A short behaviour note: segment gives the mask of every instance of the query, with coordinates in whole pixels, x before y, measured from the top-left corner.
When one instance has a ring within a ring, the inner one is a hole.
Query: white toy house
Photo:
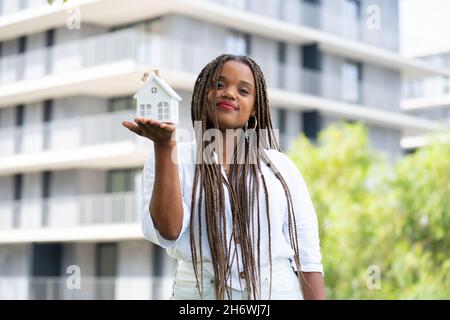
[[[137,116],[149,118],[162,122],[171,122],[175,124],[179,123],[178,114],[179,103],[182,99],[164,80],[160,78],[158,70],[153,71],[145,85],[133,96],[137,101]],[[145,74],[143,80],[145,81]]]

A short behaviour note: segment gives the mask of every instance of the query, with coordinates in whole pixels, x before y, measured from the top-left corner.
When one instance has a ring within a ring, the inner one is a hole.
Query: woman
[[[146,162],[143,178],[143,193],[144,209],[142,224],[144,234],[147,239],[165,248],[178,262],[171,299],[325,299],[325,294],[316,215],[304,180],[290,159],[280,152],[273,130],[264,76],[259,66],[250,58],[245,56],[221,55],[206,65],[197,77],[193,92],[191,110],[192,121],[196,131],[196,140],[189,144],[178,144],[173,138],[176,128],[172,123],[160,123],[152,119],[136,118],[135,123],[124,121],[123,125],[134,133],[150,139],[154,142],[154,151]],[[186,163],[193,157],[196,163]],[[204,134],[213,130],[211,135]],[[217,148],[209,148],[214,144]]]

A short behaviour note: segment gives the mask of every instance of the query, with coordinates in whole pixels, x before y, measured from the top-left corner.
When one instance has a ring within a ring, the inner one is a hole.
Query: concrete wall
[[[398,0],[362,0],[361,10],[363,18],[362,22],[361,31],[362,31],[361,38],[362,41],[373,45],[398,52],[399,50],[399,5]],[[377,6],[379,9],[381,21],[380,25],[380,29],[374,29],[367,26],[367,21],[372,14],[367,13],[368,6]]]
[[[368,107],[395,112],[400,112],[401,78],[401,74],[397,71],[391,70],[375,65],[365,63],[361,65],[362,73],[362,81],[360,82],[362,98],[360,104]],[[325,98],[340,100],[342,97],[342,67],[346,60],[345,58],[330,54],[326,52],[322,54],[322,93]]]
[[[392,70],[368,64],[364,64],[362,68],[362,75],[363,79],[362,83],[363,91],[363,99],[364,105],[377,109],[387,110],[393,112],[401,112],[400,104],[401,94],[401,74],[397,71]]]

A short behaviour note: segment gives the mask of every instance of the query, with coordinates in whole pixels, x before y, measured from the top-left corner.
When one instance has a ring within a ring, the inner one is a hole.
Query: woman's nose
[[[223,98],[227,97],[225,98],[230,98],[235,99],[235,95],[233,91],[228,89],[226,90],[224,90],[222,96]]]

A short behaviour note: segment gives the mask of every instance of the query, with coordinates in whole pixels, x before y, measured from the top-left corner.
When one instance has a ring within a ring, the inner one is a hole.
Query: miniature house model
[[[171,122],[177,125],[178,121],[178,113],[179,103],[182,99],[164,80],[160,78],[158,70],[151,73],[149,78],[145,85],[133,96],[137,101],[137,116],[149,118],[162,122]]]

